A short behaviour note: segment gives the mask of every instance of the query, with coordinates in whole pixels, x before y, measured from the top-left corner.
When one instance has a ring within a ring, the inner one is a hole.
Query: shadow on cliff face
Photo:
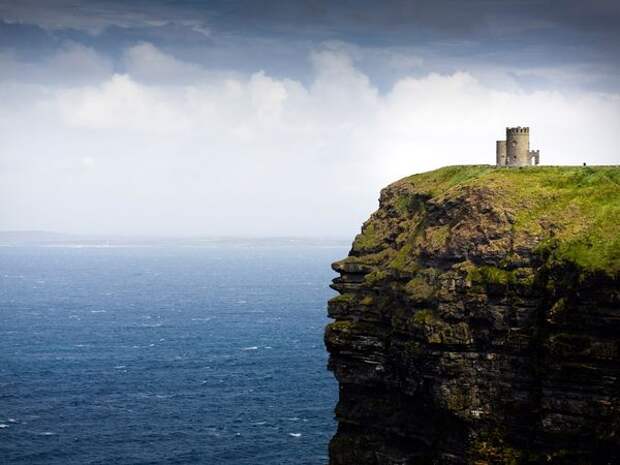
[[[363,387],[355,384],[341,385],[340,401],[336,410],[336,417],[340,420],[338,432],[330,444],[330,456],[333,464],[372,463],[432,463],[431,458],[436,457],[436,450],[451,450],[455,456],[464,456],[467,434],[463,421],[448,412],[435,408],[420,396],[411,397],[395,389],[390,389],[380,385]],[[449,463],[449,454],[444,453],[444,463]]]

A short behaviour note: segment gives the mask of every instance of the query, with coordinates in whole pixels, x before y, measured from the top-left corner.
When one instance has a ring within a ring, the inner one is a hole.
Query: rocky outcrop
[[[339,382],[340,398],[336,411],[338,430],[330,444],[330,465],[497,464],[620,464],[620,168],[545,168],[501,169],[479,166],[448,168],[407,178],[388,186],[381,193],[379,209],[366,221],[347,258],[332,265],[339,274],[331,286],[341,294],[329,301],[329,316],[335,320],[326,327],[325,342],[330,355],[329,366]]]

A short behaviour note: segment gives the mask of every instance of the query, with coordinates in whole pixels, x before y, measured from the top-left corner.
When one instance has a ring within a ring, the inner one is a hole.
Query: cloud
[[[223,70],[250,73],[260,69],[273,76],[294,78],[307,84],[308,67],[304,60],[310,50],[325,42],[340,43],[343,50],[354,58],[356,65],[383,91],[397,80],[410,74],[420,75],[433,71],[450,74],[462,70],[508,75],[509,79],[532,89],[570,86],[617,92],[620,38],[618,1],[600,0],[589,2],[566,0],[558,8],[558,2],[535,0],[526,3],[497,0],[470,2],[465,7],[452,0],[437,1],[417,0],[359,1],[352,7],[350,2],[331,2],[311,0],[258,2],[249,0],[214,0],[210,2],[146,0],[127,2],[119,0],[0,0],[0,51],[16,53],[22,59],[34,61],[70,40],[93,48],[115,58],[137,43],[151,43],[170,54],[199,64],[199,68],[177,73],[187,76],[186,83],[196,80],[195,74]],[[171,79],[153,65],[131,59],[145,70],[116,68],[142,80]],[[458,9],[458,15],[445,13]],[[173,74],[178,67],[167,67]],[[550,72],[557,75],[548,80]]]
[[[209,79],[215,78],[215,73],[204,68],[196,64],[182,61],[177,59],[171,55],[163,52],[156,47],[149,43],[144,42],[127,48],[123,53],[121,62],[125,72],[140,81],[145,82],[165,84],[165,83],[184,84],[189,84]]]
[[[32,61],[20,60],[13,51],[0,51],[0,84],[13,82],[63,86],[74,86],[104,80],[112,75],[114,68],[112,61],[98,53],[93,49],[71,41],[67,41],[54,53],[38,61]]]
[[[217,74],[207,68],[183,62],[147,43],[125,50],[122,73],[106,68],[92,73],[99,78],[63,85],[5,77],[0,92],[5,101],[0,113],[0,209],[0,229],[44,229],[100,233],[306,235],[351,236],[375,206],[379,188],[400,177],[450,164],[493,163],[495,140],[503,138],[506,125],[530,125],[533,148],[539,148],[545,164],[618,163],[615,138],[620,122],[620,97],[616,94],[544,91],[526,92],[517,86],[504,90],[486,84],[467,72],[402,77],[386,91],[379,91],[367,74],[360,70],[345,49],[331,46],[316,49],[309,57],[313,71],[308,83],[283,77],[277,78],[259,69],[247,75]],[[38,72],[52,74],[69,66],[78,74],[100,69],[96,52],[78,48],[58,57],[50,57]]]
[[[167,23],[180,24],[208,36],[212,34],[206,18],[211,16],[220,27],[237,29],[240,25],[252,28],[300,32],[317,31],[324,34],[335,29],[355,34],[361,31],[399,33],[416,27],[462,37],[475,36],[481,32],[490,31],[499,35],[516,34],[557,27],[563,27],[616,33],[620,9],[616,0],[595,0],[585,3],[580,0],[563,0],[561,7],[551,0],[535,0],[527,2],[507,2],[503,0],[489,0],[469,3],[465,8],[452,0],[439,1],[419,0],[385,0],[379,4],[371,0],[359,0],[353,9],[350,2],[336,2],[324,0],[272,0],[268,2],[257,2],[253,0],[216,0],[202,3],[189,0],[170,2],[159,0],[136,0],[129,2],[117,0],[21,0],[0,0],[0,17],[11,22],[37,24],[49,30],[74,29],[97,33],[109,26],[129,27],[161,26]],[[494,28],[499,21],[507,27],[500,29]]]
[[[130,2],[103,0],[82,1],[68,0],[47,0],[43,2],[36,0],[21,0],[17,2],[10,0],[0,0],[0,18],[9,23],[28,24],[34,24],[50,31],[68,29],[84,31],[93,34],[98,34],[107,28],[113,26],[124,28],[160,27],[169,24],[175,24],[185,27],[205,36],[209,36],[211,32],[204,13],[190,6],[173,6],[164,1],[159,3],[139,1]]]

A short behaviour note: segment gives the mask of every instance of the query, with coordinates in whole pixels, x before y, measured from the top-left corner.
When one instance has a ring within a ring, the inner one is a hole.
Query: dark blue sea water
[[[71,247],[0,247],[0,464],[84,465],[89,464],[211,464],[216,465],[325,464],[328,440],[335,431],[333,412],[337,397],[337,385],[326,369],[326,355],[322,340],[326,301],[330,296],[330,262],[345,255],[347,247],[274,246],[158,247],[75,248]]]

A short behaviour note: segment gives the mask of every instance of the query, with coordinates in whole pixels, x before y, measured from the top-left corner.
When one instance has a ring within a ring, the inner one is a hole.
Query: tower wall
[[[529,148],[529,128],[515,127],[517,128],[506,128],[506,138],[507,160],[507,164],[511,166],[526,166],[530,165]]]
[[[499,166],[506,166],[507,164],[507,157],[506,142],[507,141],[504,140],[500,141],[496,141],[496,165]]]

